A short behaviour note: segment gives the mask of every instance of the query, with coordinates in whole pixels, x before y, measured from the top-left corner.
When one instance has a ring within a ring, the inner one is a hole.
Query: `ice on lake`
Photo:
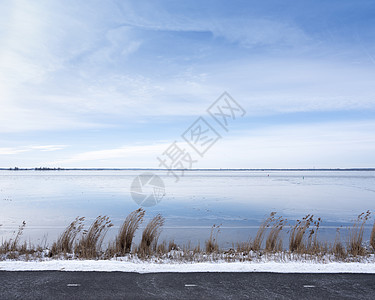
[[[161,177],[165,184],[165,195],[157,205],[146,208],[147,220],[159,213],[167,219],[159,241],[172,239],[179,244],[198,244],[203,246],[213,224],[221,225],[218,240],[222,246],[231,247],[232,243],[248,240],[250,236],[254,236],[259,224],[273,211],[289,220],[295,220],[311,213],[323,219],[321,235],[322,239],[332,239],[336,232],[336,228],[343,224],[343,232],[362,211],[375,210],[375,171],[220,171],[187,171],[176,184],[174,176],[168,176],[167,171],[152,171]],[[88,224],[100,215],[108,215],[116,226],[108,232],[108,239],[112,238],[120,225],[129,213],[139,207],[130,195],[130,187],[135,177],[143,172],[138,170],[120,171],[0,171],[0,237],[5,238],[11,237],[24,220],[27,225],[23,238],[35,244],[42,243],[50,243],[76,216],[85,216]]]

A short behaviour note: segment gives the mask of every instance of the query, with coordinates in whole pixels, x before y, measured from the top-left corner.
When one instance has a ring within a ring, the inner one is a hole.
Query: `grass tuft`
[[[83,228],[83,223],[85,219],[84,217],[79,218],[78,216],[64,231],[59,237],[57,241],[53,243],[50,251],[49,254],[50,257],[61,254],[73,253],[74,242],[77,236],[81,231]]]
[[[266,230],[270,225],[273,222],[276,212],[271,212],[270,216],[261,224],[259,228],[252,244],[252,250],[257,251],[258,251],[261,249],[263,241],[265,236]]]
[[[238,247],[236,247],[237,252],[247,254],[252,250],[252,242],[250,238],[249,241],[245,242],[239,242],[235,245]]]
[[[173,240],[169,242],[168,248],[168,252],[169,252],[173,250],[177,250],[180,248],[175,243]]]
[[[106,233],[109,228],[113,226],[113,225],[107,216],[98,216],[92,224],[89,229],[84,231],[82,236],[80,240],[76,245],[75,249],[75,253],[78,258],[83,258],[88,259],[97,258],[101,250],[101,246]]]
[[[321,221],[321,217],[315,220],[311,216],[311,221],[309,225],[312,227],[309,231],[308,240],[307,238],[306,252],[309,254],[317,255],[321,254],[325,251],[325,247],[318,240],[318,234],[320,226]]]
[[[313,222],[313,215],[308,214],[301,220],[297,220],[296,224],[292,227],[290,234],[289,241],[289,251],[292,252],[302,253],[305,252],[306,248],[304,242],[304,236],[311,223]]]
[[[210,237],[209,238],[205,243],[206,249],[206,253],[210,253],[217,252],[219,251],[219,247],[217,241],[217,237],[220,231],[220,226],[222,225],[218,225],[218,226],[214,224],[211,229]]]
[[[19,243],[21,237],[25,228],[27,222],[23,221],[22,225],[20,225],[17,233],[14,239],[11,238],[9,241],[3,241],[1,246],[0,249],[0,253],[5,253],[18,251],[16,252],[25,252],[26,246],[27,246],[26,243],[25,243],[20,246]]]
[[[113,226],[108,217],[99,215],[87,230],[83,230],[84,218],[76,218],[64,231],[49,249],[45,243],[44,248],[20,241],[26,225],[24,221],[11,239],[0,242],[0,260],[13,259],[29,260],[34,259],[43,259],[47,257],[62,258],[61,253],[65,259],[75,258],[88,259],[111,259],[120,255],[127,255],[144,259],[156,260],[164,258],[191,262],[216,261],[220,259],[227,261],[244,261],[261,260],[264,254],[266,258],[276,258],[282,261],[303,258],[318,261],[358,261],[368,259],[375,250],[375,222],[372,228],[369,243],[372,248],[364,246],[363,241],[366,221],[370,218],[370,211],[364,212],[358,216],[352,227],[348,228],[348,242],[343,244],[340,237],[340,229],[338,229],[333,244],[319,242],[318,235],[321,222],[320,218],[314,219],[313,215],[308,215],[298,221],[289,229],[289,251],[282,248],[283,230],[287,224],[287,220],[277,216],[274,212],[262,223],[253,242],[250,238],[249,241],[235,244],[228,250],[219,249],[217,239],[221,225],[212,225],[210,236],[202,249],[200,245],[193,247],[189,243],[180,247],[172,241],[164,241],[158,245],[159,236],[165,219],[159,214],[152,219],[143,230],[141,241],[138,247],[132,247],[133,239],[146,213],[143,209],[138,209],[127,216],[115,239],[111,241],[106,249],[102,249],[103,240],[109,228]],[[264,249],[262,245],[264,239],[266,239]],[[81,234],[80,239],[76,238]]]
[[[157,241],[160,234],[161,229],[164,224],[165,219],[159,214],[158,214],[149,222],[143,231],[142,236],[141,242],[138,248],[137,253],[140,257],[144,257],[152,254],[152,252],[155,252],[157,248]]]
[[[375,252],[375,221],[371,232],[370,240],[370,244]]]
[[[275,218],[275,213],[270,216],[269,220],[269,224],[272,224],[270,231],[266,240],[266,244],[265,251],[268,252],[275,252],[282,251],[282,240],[280,234],[283,228],[286,224],[287,220],[282,218],[281,216],[277,218]]]
[[[355,257],[359,255],[363,256],[366,252],[365,248],[363,246],[363,239],[364,227],[366,222],[371,214],[370,211],[369,211],[359,214],[357,218],[357,219],[349,230],[348,253]]]
[[[128,215],[126,219],[120,228],[118,235],[116,239],[116,253],[119,255],[124,255],[131,252],[131,248],[133,239],[136,231],[139,227],[143,220],[145,212],[141,207]]]
[[[347,257],[347,252],[344,246],[341,241],[340,236],[340,231],[338,227],[337,231],[335,241],[331,250],[331,253],[336,256],[335,257],[337,260],[342,261],[346,259]]]

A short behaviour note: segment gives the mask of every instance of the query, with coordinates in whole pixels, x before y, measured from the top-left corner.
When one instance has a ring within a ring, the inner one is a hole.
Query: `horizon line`
[[[45,167],[39,168],[20,168],[16,167],[14,168],[0,168],[1,171],[86,171],[93,171],[118,170],[129,171],[133,170],[146,171],[375,171],[375,167],[361,168],[298,168],[205,168],[183,169],[176,169],[154,168],[49,168]]]

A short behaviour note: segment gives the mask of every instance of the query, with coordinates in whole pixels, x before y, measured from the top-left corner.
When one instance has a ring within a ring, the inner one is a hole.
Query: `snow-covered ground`
[[[333,262],[321,263],[302,261],[292,262],[276,262],[272,261],[264,262],[204,262],[200,263],[196,262],[189,263],[165,262],[104,260],[48,260],[46,261],[0,261],[0,271],[50,271],[54,270],[59,271],[98,271],[111,272],[115,271],[126,272],[149,273],[158,272],[269,272],[292,273],[375,273],[375,265],[374,261],[360,262]]]

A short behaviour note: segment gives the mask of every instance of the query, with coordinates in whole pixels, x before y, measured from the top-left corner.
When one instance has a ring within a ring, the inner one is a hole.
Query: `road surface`
[[[0,299],[133,299],[137,298],[148,299],[246,299],[250,298],[263,299],[375,299],[375,274],[291,274],[269,273],[150,273],[146,274],[113,272],[109,273],[103,272],[66,272],[52,271],[12,272],[0,271]]]

